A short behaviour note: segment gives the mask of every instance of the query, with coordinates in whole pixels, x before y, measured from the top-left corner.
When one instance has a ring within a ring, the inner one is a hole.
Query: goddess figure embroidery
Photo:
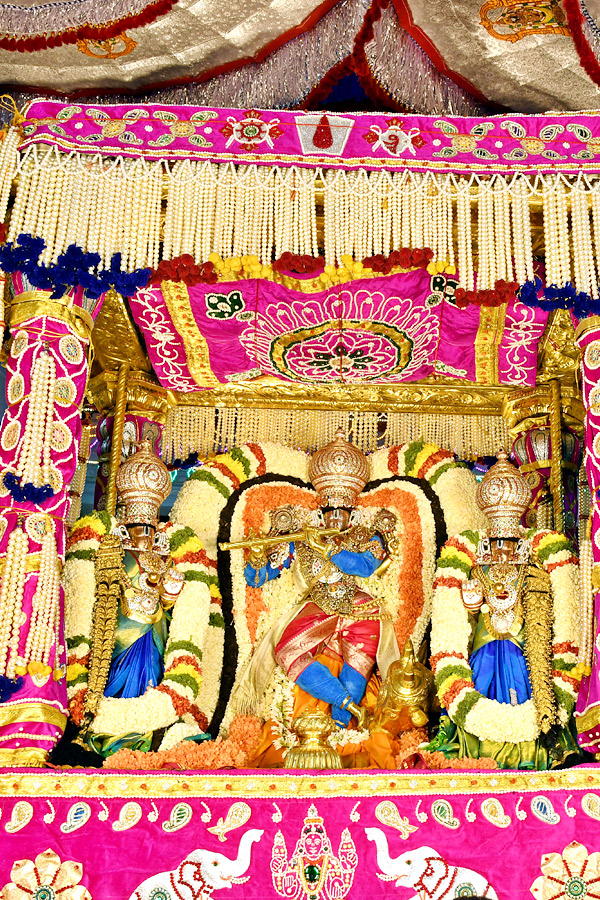
[[[318,494],[320,523],[327,529],[339,529],[336,535],[324,535],[322,528],[304,525],[305,541],[285,541],[285,535],[298,531],[300,511],[281,509],[272,514],[271,543],[281,533],[282,541],[266,551],[257,545],[251,553],[245,571],[246,582],[253,587],[260,587],[292,566],[296,582],[301,586],[302,598],[269,631],[255,650],[253,657],[237,688],[238,708],[256,709],[277,663],[297,686],[313,698],[331,706],[332,719],[341,727],[348,727],[352,714],[363,728],[367,712],[360,705],[376,662],[383,678],[390,664],[400,656],[391,622],[378,603],[357,581],[384,572],[391,554],[389,535],[394,533],[396,518],[389,510],[380,510],[370,527],[354,522],[357,499],[368,481],[369,469],[366,455],[347,442],[340,428],[332,442],[311,457],[308,475]]]
[[[272,851],[271,870],[274,889],[280,896],[294,900],[343,900],[351,889],[358,860],[355,845],[347,828],[343,830],[337,857],[334,852],[325,828],[323,818],[319,816],[315,805],[312,803],[304,820],[302,831],[291,857],[288,861],[285,840],[281,831],[276,834]]]

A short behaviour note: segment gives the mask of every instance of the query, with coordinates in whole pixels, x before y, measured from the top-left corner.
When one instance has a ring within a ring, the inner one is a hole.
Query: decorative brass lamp
[[[291,729],[299,739],[299,745],[287,751],[285,758],[286,768],[312,769],[342,769],[340,754],[327,743],[327,738],[337,730],[337,726],[329,716],[319,709],[309,709],[293,720]]]

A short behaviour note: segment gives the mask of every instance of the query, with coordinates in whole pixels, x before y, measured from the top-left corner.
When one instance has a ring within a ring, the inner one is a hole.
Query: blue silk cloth
[[[164,655],[170,618],[170,614],[162,610],[158,621],[154,623],[144,623],[125,616],[120,607],[118,617],[114,647],[107,685],[103,694],[109,697],[129,698],[142,696],[149,686],[156,686],[161,682],[164,671]],[[128,549],[124,555],[124,567],[133,587],[139,587],[140,569],[136,552]]]
[[[164,671],[162,649],[157,646],[154,629],[150,627],[148,631],[114,659],[111,664],[109,679],[104,692],[105,696],[111,697],[128,698],[138,697],[144,694],[148,686],[157,686],[162,679]]]
[[[376,559],[370,551],[359,552],[342,549],[330,557],[331,561],[338,569],[346,574],[366,578],[371,576],[381,564],[381,560]],[[294,555],[294,543],[289,544],[290,551],[289,555],[280,567],[273,567],[270,562],[258,570],[248,563],[244,572],[247,584],[252,587],[261,587],[265,582],[279,576],[284,568],[289,568]],[[373,535],[374,539],[384,545],[378,535]]]
[[[531,698],[532,694],[525,658],[519,646],[509,640],[495,640],[486,644],[472,654],[469,661],[473,672],[473,679],[476,690],[485,697],[509,704],[511,703],[510,688],[516,692],[516,702],[522,703]]]

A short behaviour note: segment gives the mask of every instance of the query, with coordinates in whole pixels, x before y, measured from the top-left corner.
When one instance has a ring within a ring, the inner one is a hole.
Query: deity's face
[[[154,542],[155,529],[153,526],[145,524],[134,524],[126,526],[129,534],[132,546],[140,550],[151,550]]]
[[[306,854],[310,858],[314,859],[320,856],[322,852],[323,842],[322,835],[312,831],[305,835],[304,843]]]
[[[501,563],[509,561],[514,555],[517,539],[508,539],[494,538],[490,540],[491,548],[492,562]]]
[[[350,513],[347,509],[341,508],[335,508],[324,511],[325,528],[338,528],[342,531],[346,530],[350,523]]]

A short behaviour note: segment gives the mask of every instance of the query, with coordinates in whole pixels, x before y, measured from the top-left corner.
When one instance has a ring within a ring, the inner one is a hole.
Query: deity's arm
[[[288,550],[286,555],[283,551],[276,554],[271,554],[267,559],[265,564],[261,566],[254,566],[250,561],[245,565],[244,574],[246,582],[249,586],[258,588],[263,586],[266,582],[274,579],[280,576],[283,570],[289,568],[294,558],[295,550],[294,543],[290,542],[287,546]]]
[[[366,578],[374,574],[381,564],[386,555],[386,551],[382,540],[379,535],[375,534],[369,544],[370,549],[366,549],[362,552],[343,549],[329,557],[336,567],[346,574]]]

